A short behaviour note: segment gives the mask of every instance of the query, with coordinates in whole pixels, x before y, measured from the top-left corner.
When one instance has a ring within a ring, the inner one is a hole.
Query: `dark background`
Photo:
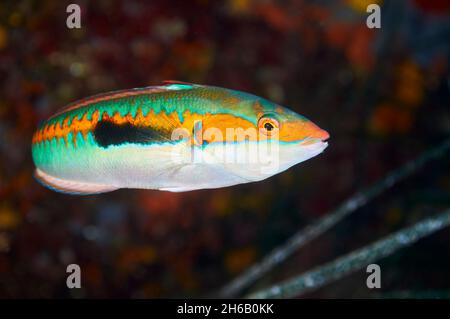
[[[1,1],[0,7],[0,298],[105,297],[145,298],[162,297],[201,297],[217,290],[296,232],[328,212],[354,193],[381,178],[388,172],[448,138],[450,127],[450,84],[449,69],[450,47],[450,2],[444,0],[386,1],[267,1],[245,0],[211,1]],[[265,181],[222,189],[177,193],[137,190],[123,190],[98,196],[78,197],[55,193],[40,186],[32,177],[31,137],[37,125],[67,103],[99,92],[158,84],[167,79],[214,85],[250,92],[282,104],[309,118],[331,134],[329,146],[323,154]],[[430,164],[314,241],[256,283],[252,289],[262,288],[324,263],[444,209],[450,204],[450,174],[448,156]],[[365,287],[366,273],[362,270],[302,297],[387,297],[400,295],[442,297],[450,294],[450,229],[445,229],[379,262],[382,269],[382,289],[374,292]],[[382,29],[367,29],[365,22],[368,3],[379,3],[382,7]],[[66,265],[78,263],[82,270],[82,289],[66,289]],[[66,7],[70,2],[79,4],[82,10],[81,29],[68,29]]]

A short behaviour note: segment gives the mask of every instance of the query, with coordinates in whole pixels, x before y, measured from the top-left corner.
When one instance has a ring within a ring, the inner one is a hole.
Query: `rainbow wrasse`
[[[78,101],[52,116],[37,129],[32,138],[32,155],[36,167],[35,176],[44,185],[56,191],[73,194],[87,194],[107,192],[122,188],[154,189],[178,192],[199,189],[223,187],[262,180],[285,170],[322,152],[327,146],[328,133],[301,115],[265,99],[243,92],[217,87],[170,81],[163,85],[101,94]]]

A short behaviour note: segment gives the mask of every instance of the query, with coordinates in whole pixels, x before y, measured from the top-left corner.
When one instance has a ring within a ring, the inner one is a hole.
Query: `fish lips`
[[[308,146],[313,146],[324,149],[328,146],[328,143],[329,135],[323,138],[309,137],[308,137],[302,140],[298,143],[298,145],[303,147]]]

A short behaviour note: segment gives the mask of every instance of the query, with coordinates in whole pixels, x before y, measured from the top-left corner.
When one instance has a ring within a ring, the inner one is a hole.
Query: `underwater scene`
[[[0,299],[99,298],[149,299],[158,298],[295,298],[310,299],[361,298],[450,298],[450,9],[449,0],[367,0],[291,0],[55,1],[18,0],[0,2]]]

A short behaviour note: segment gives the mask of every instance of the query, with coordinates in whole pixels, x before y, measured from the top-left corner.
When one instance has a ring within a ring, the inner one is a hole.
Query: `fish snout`
[[[322,129],[311,121],[306,121],[303,126],[303,130],[304,134],[307,138],[315,139],[319,139],[324,142],[324,141],[328,140],[330,136],[328,132],[326,130]]]

